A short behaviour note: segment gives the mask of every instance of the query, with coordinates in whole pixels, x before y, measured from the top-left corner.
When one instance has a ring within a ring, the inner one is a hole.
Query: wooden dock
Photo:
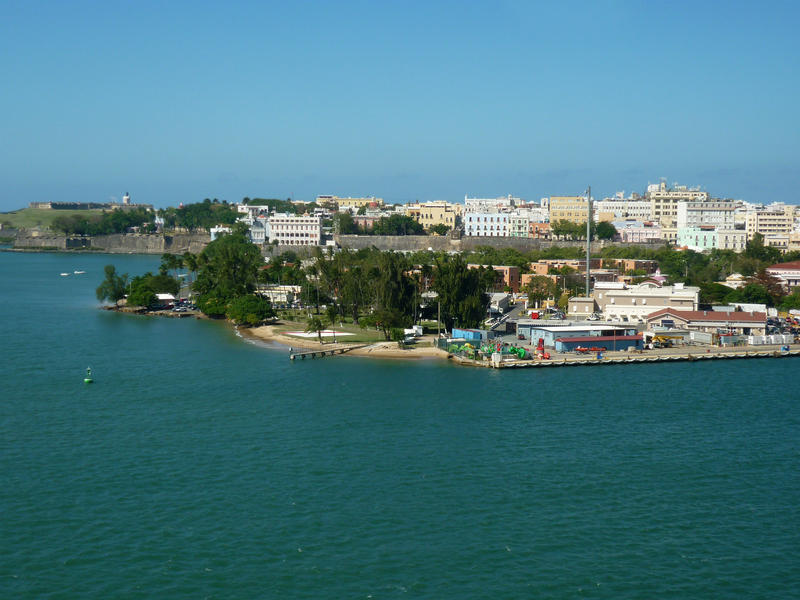
[[[706,361],[757,358],[780,358],[800,356],[800,350],[795,349],[787,351],[774,350],[706,353],[695,352],[646,356],[639,355],[619,357],[587,358],[558,358],[550,360],[505,360],[495,364],[490,361],[480,361],[456,356],[452,358],[461,364],[489,368],[533,368],[556,367],[587,366],[658,363],[685,361]]]
[[[290,360],[303,359],[307,357],[314,359],[346,353],[353,349],[365,347],[366,343],[362,345],[338,347],[333,349],[313,350],[305,350],[297,352],[290,352],[289,356]]]

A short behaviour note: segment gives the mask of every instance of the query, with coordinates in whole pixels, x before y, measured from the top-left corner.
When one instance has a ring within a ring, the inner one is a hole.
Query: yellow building
[[[768,207],[768,210],[758,211],[748,211],[746,218],[746,225],[747,239],[751,240],[756,233],[760,233],[764,236],[788,236],[793,230],[795,213],[794,206],[783,205],[785,206]]]
[[[406,216],[410,216],[427,230],[436,225],[442,224],[452,229],[455,227],[456,219],[462,212],[463,206],[459,204],[452,204],[445,201],[434,201],[432,202],[406,205],[405,212]]]
[[[586,223],[588,214],[588,205],[587,198],[583,196],[551,196],[549,200],[550,222],[551,224],[561,220],[565,220],[574,223]]]
[[[357,197],[359,198],[349,197],[341,198],[337,196],[326,195],[317,197],[317,204],[323,206],[332,204],[336,204],[341,209],[345,208],[378,207],[383,206],[384,202],[382,198],[370,197]]]

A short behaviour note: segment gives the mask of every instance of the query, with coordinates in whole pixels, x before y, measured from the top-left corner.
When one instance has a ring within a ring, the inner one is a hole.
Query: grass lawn
[[[354,335],[343,336],[336,341],[351,343],[372,343],[386,341],[382,331],[377,331],[373,328],[367,328],[363,329],[358,325],[353,325],[352,322],[344,322],[341,326],[338,322],[333,329],[353,334]],[[297,320],[291,320],[281,317],[280,324],[276,327],[276,331],[280,333],[284,333],[288,331],[305,331],[307,324],[305,317],[306,312],[302,312],[302,317],[293,317]],[[332,338],[327,337],[323,338],[328,342],[332,342]]]
[[[85,210],[61,210],[24,208],[16,211],[4,213],[0,213],[0,222],[7,224],[11,227],[28,229],[36,227],[44,229],[50,229],[52,222],[59,216],[69,217],[76,214],[87,217],[101,215],[104,211],[99,209]]]

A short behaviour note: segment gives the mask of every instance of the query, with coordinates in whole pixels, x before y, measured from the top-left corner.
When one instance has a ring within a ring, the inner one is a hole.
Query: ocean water
[[[133,274],[157,268],[154,257],[0,253],[1,352],[0,370],[0,598],[786,598],[800,595],[800,418],[797,358],[501,372],[459,367],[440,361],[384,361],[345,356],[291,363],[285,348],[246,342],[224,323],[121,315],[98,310],[94,294],[106,263]],[[91,364],[97,383],[83,385],[84,371]]]

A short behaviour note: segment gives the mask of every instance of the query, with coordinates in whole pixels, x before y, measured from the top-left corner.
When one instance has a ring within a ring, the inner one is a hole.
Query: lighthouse
[[[123,205],[127,205],[130,204],[130,197],[128,192],[126,192],[122,199],[122,201]]]

